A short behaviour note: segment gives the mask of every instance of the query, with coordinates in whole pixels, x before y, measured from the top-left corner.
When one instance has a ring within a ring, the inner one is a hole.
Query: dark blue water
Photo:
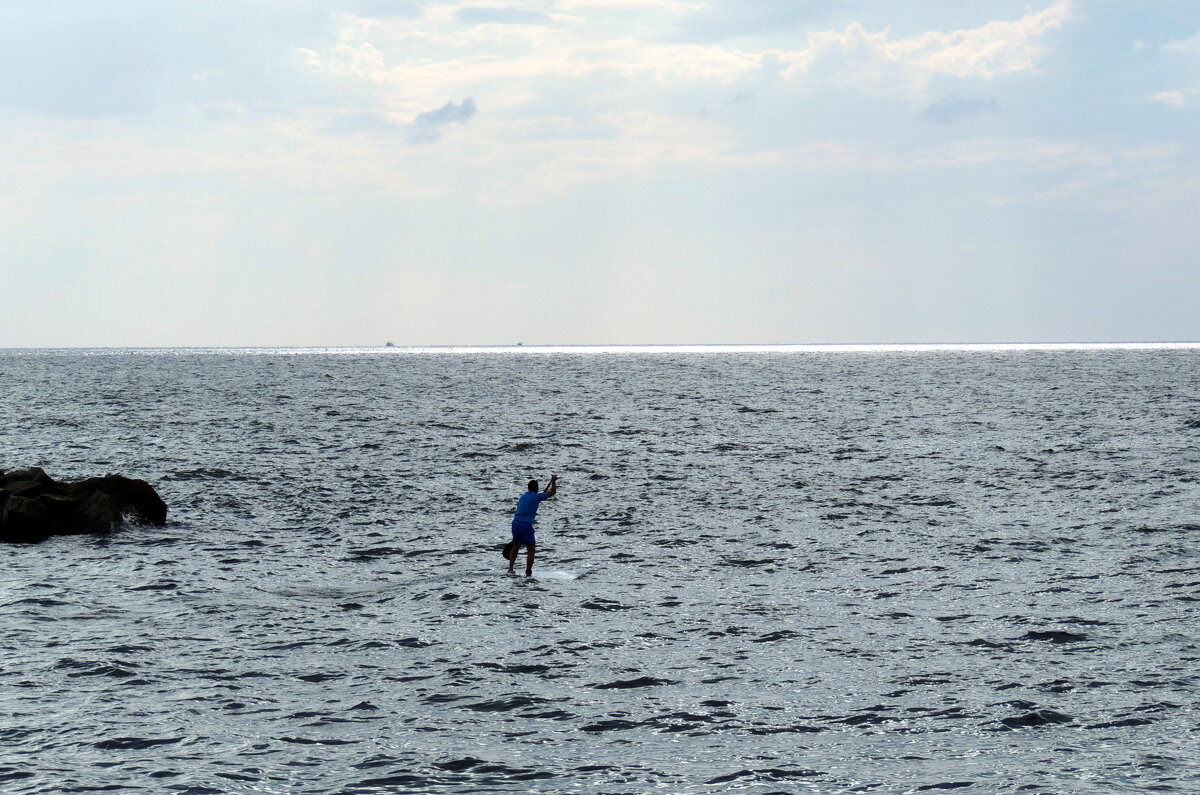
[[[38,465],[62,480],[116,472],[152,481],[172,510],[166,528],[126,527],[107,537],[61,537],[33,547],[4,546],[0,600],[0,790],[7,792],[297,793],[1126,792],[1200,791],[1200,553],[1200,349],[1155,350],[785,353],[0,352],[0,469]],[[525,480],[560,473],[560,494],[540,511],[537,578],[506,578],[498,550]]]

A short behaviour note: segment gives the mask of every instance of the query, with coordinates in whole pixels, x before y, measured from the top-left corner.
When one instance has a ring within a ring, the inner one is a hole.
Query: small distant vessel
[[[390,341],[386,341],[385,347],[392,348],[396,347],[394,342]]]

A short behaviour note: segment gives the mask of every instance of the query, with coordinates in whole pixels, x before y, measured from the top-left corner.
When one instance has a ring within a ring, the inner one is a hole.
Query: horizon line
[[[850,343],[591,343],[565,344],[551,343],[408,345],[387,344],[375,346],[229,345],[26,347],[0,347],[0,353],[32,354],[37,353],[192,353],[273,353],[278,355],[380,353],[401,354],[472,353],[709,353],[736,352],[748,353],[823,352],[919,352],[949,351],[976,352],[1078,350],[1172,350],[1200,349],[1200,341],[1077,341],[1073,342],[958,342]]]

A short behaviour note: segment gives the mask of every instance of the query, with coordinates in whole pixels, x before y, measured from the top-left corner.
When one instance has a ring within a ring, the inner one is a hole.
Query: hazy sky
[[[1194,0],[503,0],[5,0],[0,6],[0,346],[413,344],[1200,340],[1200,8]]]

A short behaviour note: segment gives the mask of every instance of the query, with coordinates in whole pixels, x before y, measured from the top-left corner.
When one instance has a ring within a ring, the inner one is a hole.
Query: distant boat
[[[391,348],[396,347],[393,341],[387,341],[385,345],[385,347]]]

